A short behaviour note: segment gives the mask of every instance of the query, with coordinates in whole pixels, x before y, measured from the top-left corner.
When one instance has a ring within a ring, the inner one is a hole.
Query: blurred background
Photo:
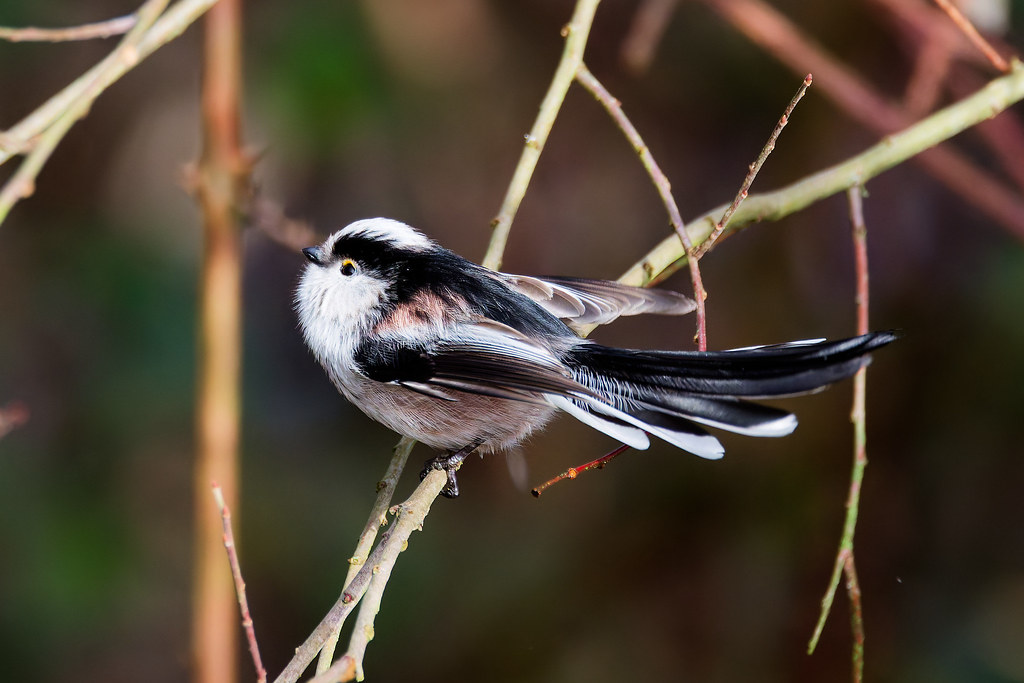
[[[183,187],[184,167],[198,157],[199,31],[195,27],[109,89],[55,152],[31,198],[19,204],[0,230],[0,405],[21,402],[31,417],[0,441],[0,668],[8,680],[177,681],[188,680],[196,295],[201,236],[198,210]],[[460,471],[461,499],[438,501],[391,578],[365,662],[369,680],[842,681],[850,669],[849,609],[841,587],[817,654],[805,653],[840,538],[852,451],[849,381],[819,395],[780,402],[801,417],[796,434],[777,441],[725,435],[726,459],[706,462],[659,442],[534,498],[512,483],[504,458],[473,459]],[[1024,248],[1011,231],[908,162],[867,185],[872,327],[903,329],[903,340],[877,354],[868,378],[868,466],[855,545],[865,613],[867,677],[879,681],[1024,681]],[[325,234],[357,218],[384,215],[406,220],[470,259],[482,258],[489,229],[563,47],[559,31],[573,11],[569,0],[308,1],[299,3],[250,2],[246,7],[245,139],[262,155],[254,175],[263,195]],[[303,347],[290,304],[302,258],[253,229],[245,235],[244,432],[239,547],[264,663],[275,674],[333,603],[396,437],[344,402]],[[592,71],[619,98],[670,179],[685,219],[731,199],[802,78],[736,31],[708,2],[679,2],[644,69],[623,60],[642,3],[622,0],[601,5],[585,57]],[[615,278],[668,233],[664,211],[627,142],[588,94],[572,88],[512,231],[503,269],[513,272]],[[854,270],[845,196],[836,196],[775,224],[758,225],[724,242],[703,261],[711,349],[854,332]],[[891,9],[920,2],[773,0],[776,8],[896,106],[904,99],[922,41]],[[880,138],[823,96],[816,82],[796,111],[753,189],[774,189],[862,151]],[[0,127],[6,129],[108,52],[113,42],[0,45]],[[614,447],[609,439],[565,417],[523,447],[532,486]],[[0,25],[73,25],[132,12],[135,1],[0,0]],[[629,319],[597,333],[599,342],[649,348],[693,348],[693,320]],[[953,141],[975,164],[1002,178],[1003,170],[981,136],[972,130]],[[1009,45],[1021,45],[1024,3],[1013,2],[996,25]],[[415,450],[397,496],[405,499],[429,450]],[[993,71],[967,64],[948,83],[983,83]],[[931,107],[951,102],[957,89],[942,82]],[[689,292],[683,272],[663,285]],[[248,656],[239,652],[242,680],[251,680]]]

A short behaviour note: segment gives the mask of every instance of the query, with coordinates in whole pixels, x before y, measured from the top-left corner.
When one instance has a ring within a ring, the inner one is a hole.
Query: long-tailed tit
[[[630,287],[615,282],[570,278],[539,278],[493,272],[460,257],[404,223],[383,217],[353,222],[318,246],[302,249],[308,262],[296,294],[296,306],[305,341],[340,392],[366,414],[397,432],[449,453],[427,464],[448,471],[447,497],[459,495],[454,472],[471,451],[490,452],[510,448],[543,426],[560,410],[634,448],[647,449],[650,434],[698,456],[717,460],[725,450],[705,426],[751,436],[778,437],[792,433],[798,422],[791,413],[745,400],[811,392],[853,374],[870,360],[866,354],[896,338],[891,332],[878,332],[839,341],[798,342],[718,352],[628,350],[603,346],[578,337],[564,321],[584,325],[608,323],[622,315],[649,313],[678,315],[693,311],[694,302],[679,293]]]

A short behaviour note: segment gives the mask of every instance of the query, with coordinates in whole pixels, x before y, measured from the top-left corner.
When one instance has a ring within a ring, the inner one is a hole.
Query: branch
[[[222,488],[214,482],[212,489],[213,495],[221,515],[223,531],[223,543],[227,553],[239,606],[243,628],[246,634],[249,650],[256,670],[258,683],[265,683],[267,679],[267,673],[262,663],[255,632],[254,625],[249,608],[237,553],[231,521],[231,512],[224,498]]]
[[[332,631],[339,627],[362,597],[377,574],[389,575],[399,555],[406,547],[413,531],[420,529],[431,505],[447,482],[447,474],[440,470],[431,470],[407,501],[395,507],[396,518],[347,588],[314,631],[296,651],[295,656],[273,683],[295,683],[326,641]]]
[[[710,234],[700,246],[696,255],[698,259],[703,257],[715,244],[729,223],[737,209],[748,196],[749,190],[757,174],[775,147],[776,142],[783,129],[787,125],[790,116],[812,82],[812,74],[807,74],[798,90],[784,111],[755,162],[750,165],[748,172],[738,192],[733,201],[725,211]]]
[[[12,42],[60,42],[86,40],[100,38],[106,38],[127,33],[136,23],[137,18],[135,14],[131,14],[104,21],[66,28],[48,28],[26,27],[22,28],[0,27],[0,39]]]
[[[866,151],[832,167],[806,177],[784,188],[771,192],[751,195],[736,212],[725,232],[731,232],[757,221],[776,220],[796,212],[815,202],[856,185],[864,183],[894,166],[995,115],[1024,98],[1024,64],[1014,61],[1009,74],[994,80],[974,94],[934,114],[903,131],[887,137]],[[667,277],[684,265],[684,254],[676,237],[672,236],[662,241],[620,277],[620,282],[640,286],[651,284]],[[717,220],[727,206],[723,204],[690,221],[686,226],[692,241],[699,245],[712,232]],[[1013,210],[1024,217],[1024,202],[1014,197]]]
[[[860,588],[855,569],[854,552],[854,536],[859,509],[859,502],[867,460],[866,449],[866,368],[862,367],[854,376],[853,405],[851,416],[854,428],[854,456],[843,530],[829,585],[823,600],[819,618],[808,646],[808,655],[814,652],[831,608],[842,571],[846,573],[848,594],[851,604],[851,623],[854,634],[853,681],[859,683],[863,678],[863,650],[864,634]],[[869,286],[866,224],[863,217],[862,186],[854,186],[848,191],[856,267],[856,288],[857,334],[866,334],[868,330]]]
[[[349,569],[344,582],[346,589],[352,582],[360,567],[364,565],[377,536],[378,529],[387,524],[387,514],[398,481],[416,441],[404,436],[395,446],[392,458],[383,478],[377,485],[377,497],[372,506],[368,521],[360,537],[353,555],[349,560]],[[325,673],[331,664],[341,629],[340,625],[331,633],[320,654],[317,669],[318,674]],[[362,678],[362,654],[371,637],[366,637],[364,643],[358,648],[359,656],[353,663],[360,679]],[[360,611],[359,620],[372,629],[373,617],[376,613],[376,607],[366,620],[363,615],[366,610],[365,605]],[[353,639],[364,637],[358,627],[353,633]],[[348,650],[354,650],[351,643]]]
[[[947,0],[935,0],[936,4],[945,12],[967,38],[991,63],[1000,72],[1005,73],[1009,71],[1009,64],[977,30],[969,20],[962,14],[958,8]]]
[[[678,236],[688,261],[696,305],[697,329],[696,337],[700,351],[707,350],[705,301],[707,296],[700,274],[697,257],[694,253],[692,243],[685,229],[677,204],[671,191],[671,184],[654,159],[648,147],[622,109],[621,105],[588,70],[585,64],[581,63],[576,74],[576,80],[601,103],[632,145],[656,188],[669,216],[670,223]]]
[[[202,93],[203,148],[197,171],[196,196],[202,212],[204,245],[199,287],[198,335],[199,363],[196,415],[197,458],[194,465],[195,519],[193,650],[196,682],[211,683],[236,680],[233,589],[223,571],[218,520],[208,505],[203,504],[210,480],[220,482],[232,507],[237,507],[241,399],[242,279],[242,247],[239,214],[246,192],[248,164],[241,148],[241,93],[240,0],[223,0],[209,13],[205,26]]]
[[[218,0],[180,0],[165,12],[138,40],[129,55],[119,55],[119,48],[0,136],[0,165],[12,156],[32,147],[35,139],[62,117],[81,97],[89,103],[130,70],[160,47],[177,37],[208,10]],[[135,14],[141,18],[142,8]],[[89,111],[86,103],[83,111]]]
[[[546,95],[542,101],[538,115],[530,132],[526,137],[524,148],[497,216],[492,221],[492,238],[481,265],[494,270],[499,269],[510,229],[566,94],[582,61],[584,51],[599,0],[578,0],[571,21],[563,28],[562,33],[566,40],[562,56]]]
[[[703,0],[741,32],[800,75],[813,71],[819,83],[819,91],[831,98],[841,110],[862,125],[884,136],[911,126],[914,122],[906,113],[895,107],[844,65],[807,38],[786,18],[762,0]],[[955,151],[939,147],[914,159],[934,177],[972,204],[1024,239],[1024,204],[1017,193]]]

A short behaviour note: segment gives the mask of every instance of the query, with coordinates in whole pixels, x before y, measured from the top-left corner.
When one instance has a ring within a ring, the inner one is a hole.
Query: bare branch
[[[104,21],[65,28],[49,28],[27,27],[22,28],[0,27],[0,39],[12,42],[59,42],[76,41],[110,37],[126,33],[135,26],[137,19],[136,14],[131,14]]]
[[[524,148],[497,216],[491,221],[492,237],[481,265],[496,270],[500,268],[503,254],[512,223],[524,196],[563,101],[581,63],[595,12],[600,0],[578,0],[571,20],[563,29],[565,44],[562,56],[548,90],[541,104],[535,123],[526,138]]]
[[[1003,73],[1008,72],[1010,67],[1007,62],[977,30],[973,25],[960,11],[957,7],[947,0],[935,0],[936,4],[947,14],[968,39],[992,64],[998,70]]]
[[[576,78],[605,108],[632,145],[652,180],[667,211],[672,226],[679,238],[687,256],[697,309],[697,338],[699,349],[703,351],[707,349],[705,302],[707,295],[702,282],[696,256],[693,252],[693,246],[684,225],[669,182],[636,129],[623,111],[620,102],[609,93],[582,62],[578,69]]]
[[[728,224],[735,212],[746,198],[753,181],[768,157],[775,147],[776,142],[783,129],[787,124],[790,116],[812,82],[812,74],[807,74],[797,92],[789,103],[755,162],[751,164],[739,191],[733,201],[716,224],[714,229],[697,251],[696,258],[701,258],[712,248]]]
[[[242,625],[247,637],[248,645],[257,675],[257,683],[265,683],[267,679],[267,673],[262,663],[254,628],[254,624],[250,613],[236,548],[231,521],[231,512],[224,498],[222,488],[214,482],[212,492],[222,518],[223,534],[223,541],[228,557],[240,610]]]

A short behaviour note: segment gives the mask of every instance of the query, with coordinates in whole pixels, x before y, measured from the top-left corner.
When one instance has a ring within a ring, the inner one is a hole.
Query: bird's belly
[[[554,413],[554,408],[544,403],[530,403],[477,395],[453,390],[445,392],[455,400],[447,401],[421,394],[401,386],[364,380],[354,385],[343,386],[342,391],[348,399],[370,417],[397,432],[439,449],[456,450],[475,442],[482,442],[482,451],[495,451],[511,447],[545,424]]]

